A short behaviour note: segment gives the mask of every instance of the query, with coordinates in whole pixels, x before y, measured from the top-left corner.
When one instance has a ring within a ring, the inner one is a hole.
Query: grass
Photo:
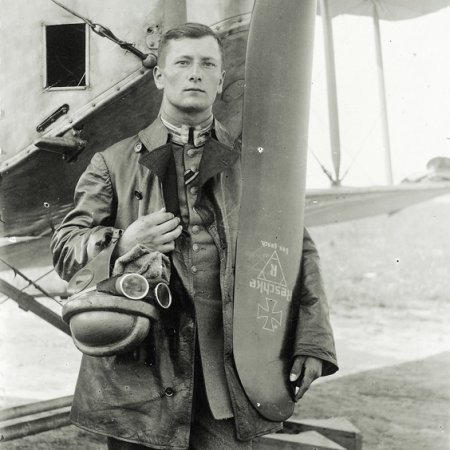
[[[450,351],[429,358],[347,376],[327,383],[323,383],[313,386],[298,406],[296,413],[297,417],[306,418],[347,417],[362,433],[364,450],[444,450],[449,448],[448,406],[450,401],[450,386],[448,374],[450,373]]]
[[[450,289],[449,264],[450,244],[449,234],[450,228],[450,198],[448,203],[435,201],[415,206],[389,217],[382,216],[346,223],[317,227],[311,230],[320,252],[323,270],[333,312],[337,315],[360,306],[377,307],[386,307],[395,309],[436,307],[440,304],[448,305],[448,293]]]

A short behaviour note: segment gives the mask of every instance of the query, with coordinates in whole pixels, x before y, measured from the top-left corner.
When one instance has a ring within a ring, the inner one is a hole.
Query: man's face
[[[221,66],[221,52],[217,42],[211,35],[199,38],[187,38],[169,41],[160,65],[155,67],[154,72],[155,83],[158,89],[164,89],[164,98],[169,107],[184,113],[201,113],[210,109],[218,93],[222,92],[224,73]]]

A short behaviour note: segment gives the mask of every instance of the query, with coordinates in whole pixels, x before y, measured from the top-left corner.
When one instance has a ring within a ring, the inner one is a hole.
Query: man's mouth
[[[188,89],[184,89],[184,91],[191,92],[199,92],[204,93],[205,91],[201,89],[197,88],[186,88]]]

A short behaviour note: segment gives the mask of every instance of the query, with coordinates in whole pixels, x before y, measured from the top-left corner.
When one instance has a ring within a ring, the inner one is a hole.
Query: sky
[[[424,172],[428,160],[436,156],[450,156],[450,6],[440,11],[414,19],[392,22],[384,21],[380,22],[390,136],[394,184],[409,176]],[[343,181],[343,185],[378,185],[387,183],[383,150],[373,25],[372,18],[344,15],[333,19],[337,89],[342,153],[341,174],[348,172]],[[321,17],[317,17],[316,26],[312,86],[307,186],[311,188],[328,187],[329,181],[314,158],[312,152],[328,170],[332,171],[331,154],[329,139],[324,52]]]

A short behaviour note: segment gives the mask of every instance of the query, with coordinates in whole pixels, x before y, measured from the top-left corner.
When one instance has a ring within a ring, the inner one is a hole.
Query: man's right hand
[[[121,256],[138,244],[142,244],[154,251],[158,251],[162,253],[168,253],[174,250],[175,245],[174,241],[179,237],[182,231],[182,227],[180,224],[180,219],[162,209],[162,210],[140,217],[125,230],[118,242],[115,252],[117,256]]]

